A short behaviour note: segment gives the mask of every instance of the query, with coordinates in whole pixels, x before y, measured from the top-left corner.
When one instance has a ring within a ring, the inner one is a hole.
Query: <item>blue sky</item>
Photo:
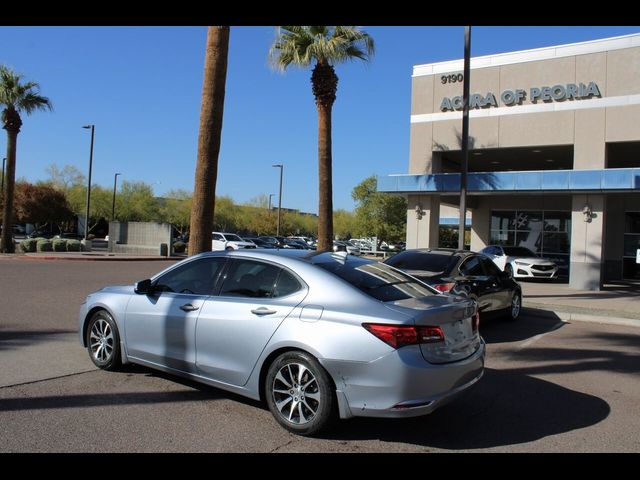
[[[121,179],[151,183],[157,196],[175,188],[193,190],[206,27],[0,27],[0,62],[41,84],[41,93],[52,100],[55,110],[23,117],[24,125],[18,139],[17,176],[33,181],[46,179],[45,167],[53,162],[60,167],[70,163],[87,174],[90,134],[80,126],[95,123],[93,182],[111,188],[115,172],[122,172]],[[224,121],[216,194],[229,196],[241,204],[261,194],[278,194],[279,170],[270,165],[284,162],[283,207],[317,213],[317,118],[310,85],[310,70],[291,70],[282,75],[269,67],[266,55],[274,37],[274,27],[246,26],[231,29]],[[370,174],[406,173],[408,166],[411,73],[413,65],[463,58],[463,27],[362,27],[376,40],[376,53],[370,65],[359,62],[336,66],[339,82],[333,113],[334,208],[354,209],[350,191]],[[640,27],[532,27],[480,27],[473,27],[471,53],[477,56],[584,41],[640,32]],[[7,152],[4,130],[0,136],[0,152]]]

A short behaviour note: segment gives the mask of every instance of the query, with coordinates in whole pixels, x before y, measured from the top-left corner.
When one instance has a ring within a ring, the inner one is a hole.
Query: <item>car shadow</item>
[[[454,450],[483,449],[525,443],[591,426],[604,420],[611,413],[608,403],[597,397],[568,389],[550,382],[526,375],[516,369],[507,371],[486,368],[484,378],[471,390],[455,401],[426,416],[406,419],[378,419],[356,418],[337,424],[326,439],[359,441],[364,440],[405,443],[431,448]]]
[[[518,320],[514,321],[507,320],[498,316],[486,314],[480,318],[480,332],[487,344],[492,344],[523,341],[531,338],[537,335],[543,334],[563,327],[565,324],[559,317],[551,312],[547,315],[543,316],[530,315],[523,312],[521,316]]]

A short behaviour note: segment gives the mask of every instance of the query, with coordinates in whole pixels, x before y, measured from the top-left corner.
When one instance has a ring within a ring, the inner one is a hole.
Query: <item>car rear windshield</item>
[[[385,302],[396,301],[411,298],[419,298],[435,294],[434,292],[418,280],[382,263],[374,262],[359,261],[354,259],[344,262],[334,261],[317,263],[318,266],[334,274],[359,289],[366,294],[378,300]]]
[[[525,247],[514,246],[510,247],[508,246],[504,246],[503,249],[506,255],[514,256],[529,257],[536,257],[535,253],[529,249]]]
[[[404,252],[396,255],[388,259],[385,263],[403,270],[419,270],[436,274],[441,274],[450,270],[453,266],[457,262],[458,258],[449,254],[443,254],[424,252]]]

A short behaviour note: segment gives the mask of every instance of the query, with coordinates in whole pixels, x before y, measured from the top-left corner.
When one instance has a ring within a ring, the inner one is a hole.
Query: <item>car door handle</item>
[[[261,316],[265,315],[269,315],[277,313],[275,310],[271,310],[266,308],[267,307],[259,307],[261,308],[251,310],[251,313]]]
[[[182,310],[186,312],[189,312],[194,311],[199,309],[199,307],[193,306],[193,305],[189,303],[178,307]]]

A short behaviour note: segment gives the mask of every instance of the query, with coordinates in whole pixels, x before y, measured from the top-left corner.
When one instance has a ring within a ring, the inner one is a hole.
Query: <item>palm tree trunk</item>
[[[215,195],[223,116],[229,38],[230,30],[229,26],[211,26],[208,30],[205,57],[204,76],[198,142],[197,160],[190,226],[189,255],[211,251],[212,243],[213,220],[215,208]]]
[[[319,206],[318,239],[317,251],[333,251],[333,229],[332,182],[332,130],[331,125],[332,115],[332,105],[329,105],[317,103],[318,117],[318,157],[319,179]]]
[[[7,156],[5,176],[4,198],[3,207],[2,235],[0,241],[0,252],[5,253],[15,253],[15,248],[12,237],[13,229],[13,212],[14,198],[16,148],[19,129],[11,128],[7,128]]]

